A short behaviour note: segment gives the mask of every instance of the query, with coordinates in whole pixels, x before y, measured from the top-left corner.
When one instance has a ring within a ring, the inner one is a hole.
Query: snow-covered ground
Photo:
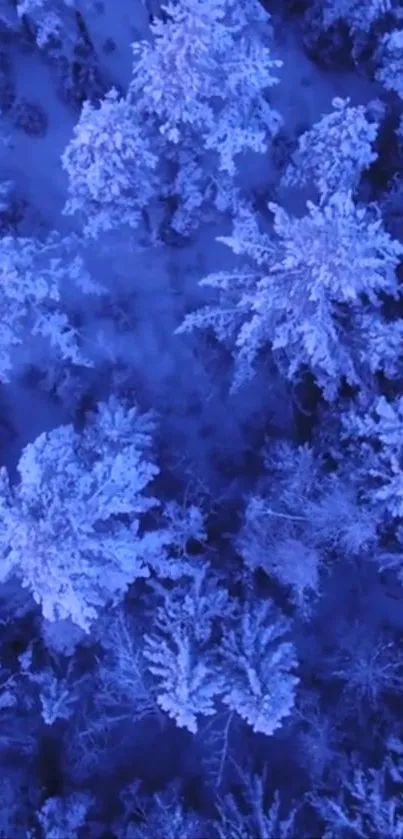
[[[337,71],[324,70],[310,60],[304,51],[298,31],[289,23],[286,28],[277,33],[275,43],[274,56],[283,60],[283,67],[279,70],[280,84],[271,89],[271,100],[283,117],[286,130],[290,135],[298,134],[310,127],[324,114],[331,111],[331,102],[334,97],[350,98],[353,105],[365,104],[378,95],[380,88],[378,84],[357,73]]]
[[[17,101],[24,99],[31,103],[38,103],[45,109],[48,120],[48,127],[44,136],[32,136],[14,128],[12,124],[12,116],[7,115],[3,118],[5,131],[10,136],[10,145],[6,150],[2,160],[4,175],[14,180],[17,188],[28,200],[50,231],[55,228],[63,232],[73,228],[72,220],[62,216],[62,210],[66,199],[67,177],[61,167],[61,155],[72,133],[76,118],[76,114],[58,98],[51,67],[44,62],[37,53],[25,53],[20,51],[11,57],[17,92]]]

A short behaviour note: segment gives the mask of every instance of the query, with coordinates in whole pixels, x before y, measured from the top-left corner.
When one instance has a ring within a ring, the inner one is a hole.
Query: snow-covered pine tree
[[[391,519],[403,519],[403,471],[401,457],[403,442],[403,397],[389,401],[385,396],[379,396],[366,405],[357,404],[343,416],[343,437],[350,447],[351,460],[355,465],[354,478],[362,496],[371,504],[378,523]]]
[[[0,541],[2,551],[1,578],[15,573],[31,591],[45,618],[55,620],[69,617],[86,631],[107,603],[120,601],[135,578],[149,576],[148,564],[156,553],[160,563],[167,537],[166,531],[141,531],[141,522],[147,512],[158,506],[158,501],[150,494],[149,486],[159,471],[151,455],[153,425],[149,416],[112,398],[109,402],[100,405],[81,434],[71,426],[63,426],[41,435],[24,449],[18,465],[19,481],[13,486],[5,469],[1,472],[0,508],[1,512]]]
[[[397,29],[387,33],[381,38],[378,50],[378,55],[379,67],[376,73],[377,80],[388,90],[394,91],[403,100],[403,30]]]
[[[370,210],[355,205],[349,192],[337,191],[324,204],[307,203],[307,214],[301,218],[293,217],[277,204],[268,204],[274,216],[274,235],[261,234],[255,216],[248,208],[241,211],[236,219],[232,236],[217,239],[245,258],[242,267],[211,274],[202,280],[200,284],[217,290],[218,303],[187,315],[178,333],[199,328],[212,330],[232,351],[235,359],[235,388],[252,376],[257,362],[263,351],[271,351],[281,370],[289,379],[295,380],[302,370],[310,369],[328,401],[336,398],[342,380],[358,387],[369,374],[378,371],[393,373],[399,362],[392,363],[386,324],[382,322],[380,294],[398,297],[396,270],[403,255],[403,245],[389,235],[383,227],[381,219]],[[367,341],[374,321],[379,337],[384,334],[386,351],[384,356],[378,339],[374,350]]]
[[[86,822],[86,816],[91,806],[94,802],[94,798],[87,792],[74,792],[65,796],[53,796],[46,799],[42,806],[38,816],[38,821],[40,825],[44,839],[60,839],[64,836],[68,836],[72,839],[78,839]]]
[[[368,33],[372,25],[382,16],[393,9],[393,0],[370,0],[365,6],[358,0],[317,0],[317,5],[321,10],[322,21],[325,29],[328,29],[336,23],[341,21],[347,24],[352,34],[360,31],[366,33]]]
[[[217,806],[219,818],[214,825],[217,834],[217,839],[262,839],[292,839],[301,834],[297,833],[297,808],[292,808],[287,811],[282,805],[280,794],[277,789],[268,804],[267,799],[267,777],[259,775],[252,775],[243,771],[241,792],[242,798],[242,804],[239,799],[241,797],[228,794]],[[242,806],[243,802],[246,802],[246,807]]]
[[[304,187],[315,186],[322,200],[339,190],[355,190],[362,172],[370,166],[377,156],[373,148],[378,132],[379,126],[376,120],[368,119],[367,109],[363,105],[352,106],[349,99],[334,98],[332,101],[333,111],[325,115],[308,130],[299,137],[298,146],[282,179],[282,185]]]
[[[261,8],[256,4],[253,29],[245,13],[239,14],[238,5],[226,0],[181,0],[177,3],[168,2],[164,8],[166,20],[157,19],[152,26],[153,42],[143,41],[133,45],[135,60],[130,88],[130,94],[141,114],[148,118],[155,128],[175,144],[185,139],[187,127],[211,148],[222,154],[222,168],[234,170],[232,156],[246,148],[263,150],[265,135],[276,131],[279,125],[279,116],[270,107],[264,96],[264,91],[278,81],[271,71],[281,66],[281,62],[272,58],[262,33],[264,18]],[[229,146],[232,142],[235,147],[230,156]]]
[[[156,610],[151,632],[145,636],[144,656],[149,670],[157,681],[157,703],[179,726],[195,733],[198,727],[198,716],[212,716],[216,711],[216,699],[222,693],[224,686],[223,678],[215,660],[212,648],[211,637],[221,619],[229,616],[231,612],[231,603],[225,589],[217,584],[214,575],[209,576],[207,567],[201,567],[192,579],[176,584],[174,588],[157,587],[156,591],[163,600]]]
[[[341,777],[337,795],[331,796],[316,792],[309,796],[311,803],[321,817],[325,837],[329,837],[350,835],[355,837],[374,836],[384,839],[399,839],[403,836],[402,775],[402,765],[403,743],[390,736],[387,743],[388,749],[381,765],[376,768],[369,767],[365,762],[355,759],[348,775]]]
[[[279,115],[270,105],[265,92],[278,81],[274,72],[282,63],[271,56],[267,27],[267,17],[257,2],[252,14],[246,4],[239,6],[229,0],[181,0],[164,6],[164,20],[158,19],[152,24],[152,40],[133,44],[135,60],[128,97],[138,111],[138,117],[160,160],[164,159],[166,166],[165,198],[175,199],[179,204],[173,223],[175,229],[186,233],[196,222],[202,204],[211,200],[218,207],[232,208],[234,186],[231,182],[237,171],[237,156],[247,151],[264,152],[271,137],[277,132],[281,121]]]
[[[120,98],[116,90],[112,89],[97,107],[88,102],[84,103],[79,121],[74,130],[74,136],[62,155],[62,164],[69,177],[69,197],[64,210],[65,214],[78,214],[82,221],[85,235],[94,238],[100,233],[122,225],[137,226],[141,216],[141,211],[147,207],[154,197],[156,189],[155,170],[158,159],[151,149],[147,134],[139,119],[139,110],[125,98]]]
[[[54,235],[44,242],[31,238],[5,236],[0,239],[0,274],[1,284],[0,303],[1,321],[0,344],[0,380],[8,381],[17,360],[20,365],[31,362],[30,352],[33,337],[38,336],[46,341],[50,347],[48,362],[49,366],[54,358],[77,364],[88,364],[80,350],[78,335],[72,324],[62,301],[63,285],[73,283],[84,291],[97,291],[97,286],[92,281],[72,237],[64,239]]]
[[[264,451],[265,474],[248,498],[240,530],[235,541],[236,547],[247,567],[253,571],[259,569],[282,585],[301,619],[311,618],[313,608],[322,590],[323,584],[338,555],[343,560],[362,555],[377,544],[376,523],[370,510],[363,504],[360,491],[342,470],[329,472],[324,458],[308,445],[296,446],[286,441],[276,441],[267,445]]]
[[[262,602],[245,603],[239,613],[234,615],[233,627],[223,627],[223,636],[218,652],[224,684],[223,699],[224,704],[234,711],[251,726],[253,731],[270,735],[281,726],[283,719],[290,715],[295,703],[295,692],[299,679],[295,674],[297,663],[295,647],[288,637],[291,624],[275,607],[270,600]]]

